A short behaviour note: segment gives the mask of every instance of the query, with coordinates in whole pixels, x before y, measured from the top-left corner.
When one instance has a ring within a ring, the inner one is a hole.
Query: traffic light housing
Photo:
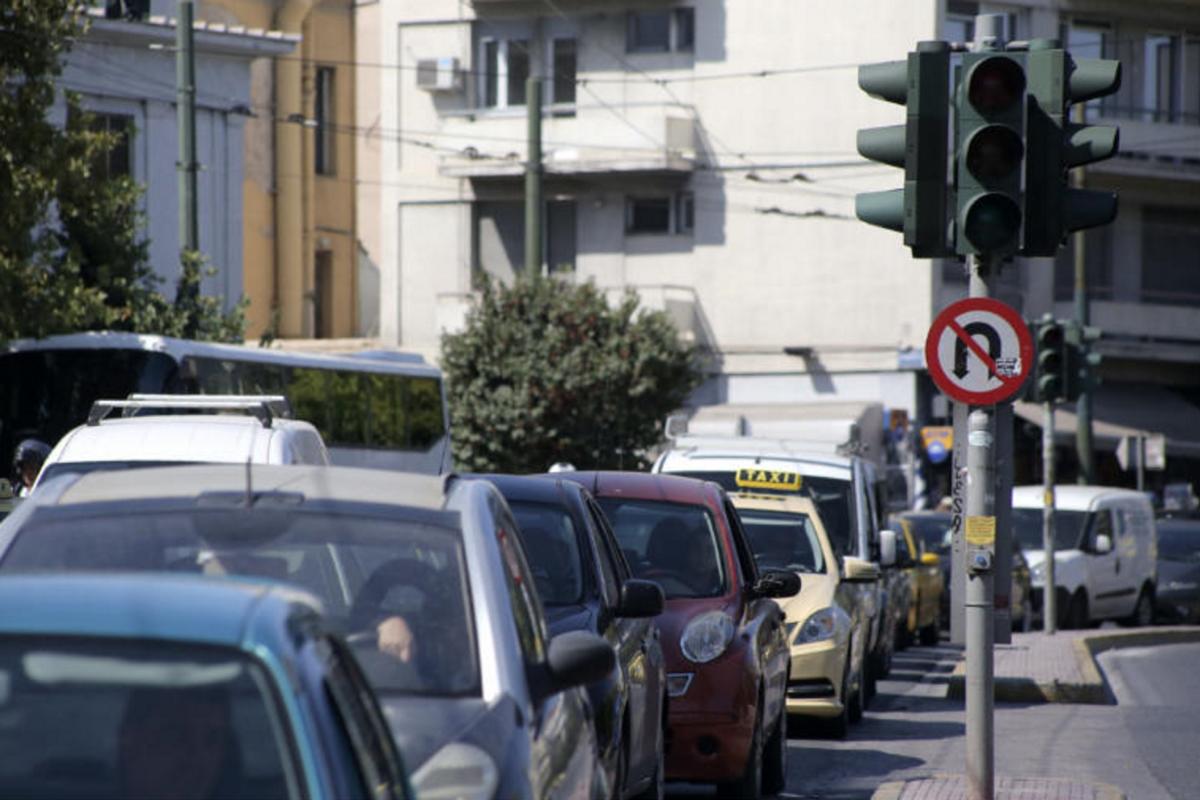
[[[1116,127],[1091,125],[1071,122],[1071,105],[1113,94],[1119,89],[1121,81],[1120,61],[1110,59],[1074,58],[1051,40],[1037,40],[1031,43],[1026,59],[1029,95],[1027,128],[1026,185],[1024,205],[1025,226],[1021,254],[1028,256],[1054,256],[1068,233],[1111,223],[1117,214],[1117,198],[1114,192],[1072,188],[1068,184],[1067,170],[1113,157],[1119,150],[1119,132]]]
[[[1033,326],[1036,346],[1036,359],[1033,380],[1029,394],[1031,400],[1039,403],[1058,402],[1065,397],[1065,371],[1067,363],[1065,326],[1062,322],[1046,317]]]
[[[1063,396],[1066,401],[1073,402],[1086,392],[1091,393],[1101,382],[1098,373],[1103,358],[1100,354],[1092,352],[1092,344],[1101,338],[1101,329],[1090,326],[1083,326],[1072,321],[1064,332],[1065,340],[1064,354],[1065,358],[1065,368],[1063,372]]]
[[[909,53],[906,60],[859,66],[858,85],[873,97],[906,106],[906,124],[863,129],[857,134],[857,150],[863,157],[905,169],[904,189],[861,193],[856,196],[855,211],[858,218],[867,223],[902,232],[914,258],[933,258],[954,254],[948,238],[947,190],[947,167],[950,67],[950,46],[942,41],[918,42],[917,50]]]
[[[1024,52],[986,51],[963,54],[961,76],[955,97],[956,252],[961,255],[975,254],[1001,256],[1014,254],[1020,248],[1022,221],[1022,185],[1025,155],[1025,136],[1026,80]]]

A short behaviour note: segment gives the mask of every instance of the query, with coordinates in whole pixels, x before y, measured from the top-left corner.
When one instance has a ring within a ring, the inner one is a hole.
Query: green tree
[[[454,457],[460,469],[475,471],[541,472],[557,461],[567,461],[582,469],[645,467],[644,451],[660,441],[665,416],[680,405],[701,379],[694,350],[680,342],[676,328],[665,313],[638,309],[637,296],[630,291],[612,308],[593,284],[572,285],[550,277],[525,277],[506,288],[485,281],[478,303],[470,310],[464,331],[442,337],[441,364],[446,375],[453,430]]]
[[[217,298],[199,296],[197,289],[208,268],[197,253],[182,253],[176,299],[171,302],[159,291],[158,280],[148,262],[148,248],[141,209],[142,190],[129,176],[109,176],[102,167],[119,136],[95,129],[94,118],[81,108],[78,96],[66,91],[67,120],[61,128],[49,118],[58,94],[57,82],[72,41],[87,30],[77,0],[8,0],[0,5],[0,183],[0,341],[75,331],[106,329],[239,341],[244,331],[243,304],[226,314]]]

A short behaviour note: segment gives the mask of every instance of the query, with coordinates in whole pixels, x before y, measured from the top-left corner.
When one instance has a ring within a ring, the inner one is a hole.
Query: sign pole
[[[1043,595],[1043,621],[1044,632],[1049,635],[1055,634],[1057,627],[1057,598],[1055,578],[1055,489],[1054,402],[1046,402],[1043,429],[1043,462],[1044,484],[1043,541],[1045,580]]]
[[[994,591],[992,565],[995,541],[995,475],[993,470],[994,406],[977,406],[969,413],[967,429],[967,498],[964,524],[967,560],[965,602],[966,662],[966,742],[968,793],[969,800],[994,800],[994,725],[993,605]],[[986,255],[970,256],[970,298],[988,297],[990,293],[989,281],[994,260]]]

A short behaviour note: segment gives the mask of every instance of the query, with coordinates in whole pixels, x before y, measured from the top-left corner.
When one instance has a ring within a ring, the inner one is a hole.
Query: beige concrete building
[[[712,353],[713,377],[695,397],[696,403],[879,401],[920,421],[944,414],[924,369],[922,347],[931,318],[945,303],[967,293],[960,262],[913,261],[898,235],[854,220],[854,194],[901,185],[902,173],[856,155],[856,130],[901,121],[903,109],[869,98],[856,87],[856,64],[898,59],[923,39],[969,40],[976,12],[1007,13],[1013,39],[1062,36],[1079,56],[1121,57],[1126,80],[1119,96],[1087,106],[1090,118],[1114,119],[1122,127],[1122,157],[1087,168],[1087,185],[1119,189],[1122,206],[1118,223],[1088,235],[1092,320],[1104,328],[1105,384],[1096,415],[1132,425],[1146,407],[1158,430],[1170,428],[1177,453],[1200,454],[1194,399],[1200,397],[1200,226],[1200,127],[1200,1],[1017,0],[1006,4],[877,0],[688,0],[395,0],[356,7],[356,57],[395,68],[359,71],[356,127],[373,132],[358,149],[358,227],[367,260],[379,268],[380,335],[394,344],[435,355],[440,333],[459,327],[479,274],[510,278],[523,265],[522,174],[525,157],[525,76],[545,78],[546,270],[619,292],[632,287],[648,306],[669,310],[687,338]],[[1031,318],[1048,311],[1070,317],[1071,255],[1017,263],[1005,269],[998,294]]]
[[[273,29],[302,37],[290,56],[258,60],[253,66],[251,116],[245,127],[244,230],[243,243],[244,291],[250,301],[247,337],[254,338],[271,329],[280,337],[322,338],[355,336],[366,333],[358,306],[358,253],[355,205],[355,86],[354,5],[352,0],[199,0],[196,17],[232,27]]]

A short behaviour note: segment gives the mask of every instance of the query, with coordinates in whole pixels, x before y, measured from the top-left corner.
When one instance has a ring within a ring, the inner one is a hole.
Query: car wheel
[[[760,720],[756,717],[754,730],[746,764],[740,777],[734,781],[717,785],[717,797],[740,800],[759,800],[762,796],[763,782],[764,750],[762,734],[760,728]],[[760,710],[762,704],[760,699]]]
[[[939,640],[939,628],[936,621],[920,629],[919,636],[921,644],[925,646],[934,646],[938,644]]]
[[[865,690],[864,685],[865,681],[863,675],[860,671],[858,679],[857,685],[849,699],[849,722],[856,723],[862,720],[866,704],[864,694]],[[851,657],[848,653],[847,660]]]
[[[767,742],[764,755],[762,786],[763,794],[774,795],[781,792],[786,788],[788,751],[786,705],[780,711],[774,730]]]
[[[1086,595],[1082,589],[1071,596],[1067,608],[1063,627],[1069,629],[1083,629],[1087,627],[1089,620],[1088,604]]]
[[[825,728],[829,737],[840,740],[846,738],[851,720],[851,705],[849,671],[849,667],[847,663],[842,682],[841,693],[842,711],[838,716],[825,720]]]
[[[1152,595],[1148,586],[1144,586],[1140,593],[1133,613],[1123,623],[1128,626],[1148,627],[1154,624],[1154,605]]]

